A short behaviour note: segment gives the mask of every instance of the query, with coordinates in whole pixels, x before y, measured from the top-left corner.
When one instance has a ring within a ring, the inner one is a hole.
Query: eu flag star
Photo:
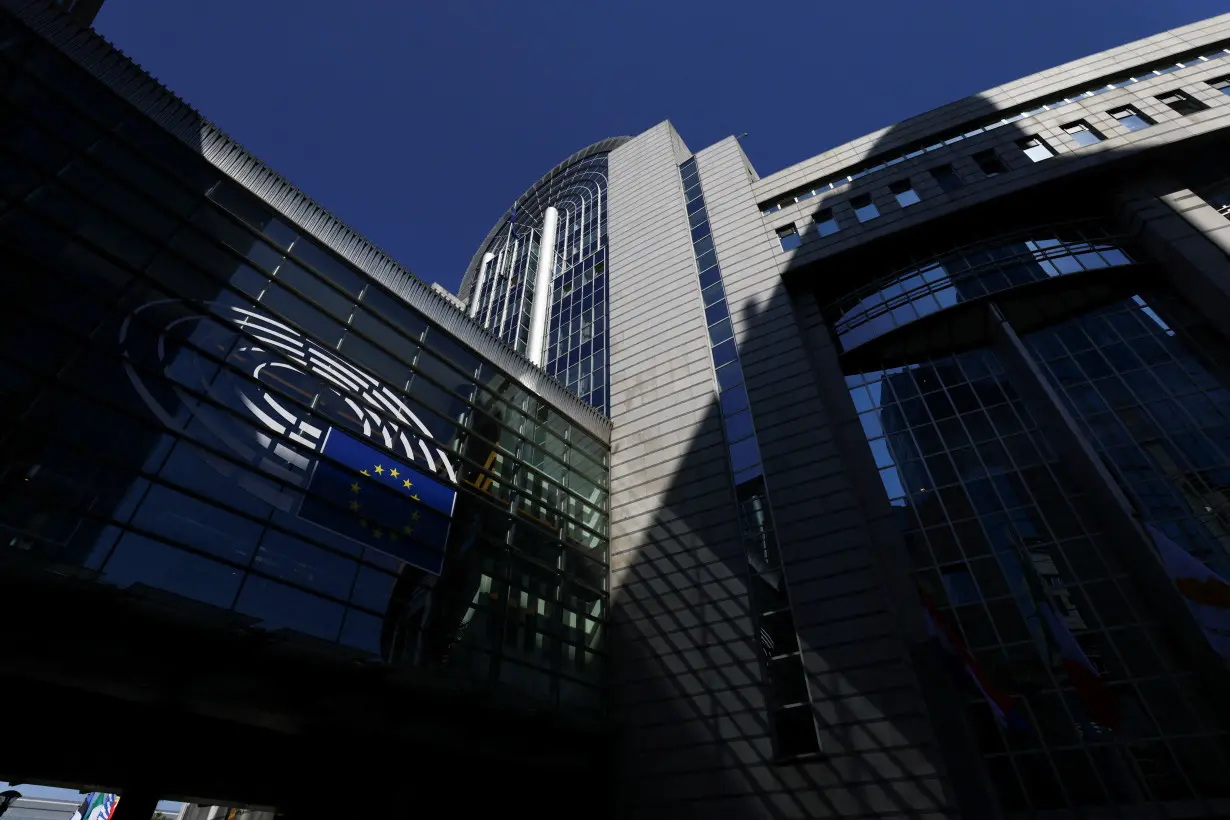
[[[346,538],[378,549],[431,573],[440,573],[448,542],[457,491],[446,482],[423,472],[374,446],[373,442],[351,436],[334,427],[326,434],[320,450],[321,456],[312,472],[299,512],[300,517]],[[364,482],[364,478],[389,478],[388,482]]]

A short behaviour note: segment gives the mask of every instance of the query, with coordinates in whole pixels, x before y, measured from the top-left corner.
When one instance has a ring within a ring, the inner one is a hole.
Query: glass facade
[[[679,166],[711,350],[730,472],[734,483],[740,531],[748,559],[751,611],[760,642],[762,666],[768,686],[772,728],[778,757],[787,758],[820,752],[810,694],[777,542],[759,448],[722,281],[721,271],[711,231],[695,157]]]
[[[1084,271],[1134,264],[1132,259],[1121,246],[1121,241],[1094,221],[1032,231],[966,247],[889,276],[843,297],[835,327],[842,349],[848,350],[944,309],[1024,285]]]
[[[609,415],[608,339],[608,274],[606,218],[607,154],[600,153],[579,159],[520,199],[507,224],[483,250],[493,256],[476,284],[470,311],[476,320],[524,355],[528,350],[531,312],[546,207],[555,207],[559,212],[548,314],[545,370],[597,410]]]
[[[1223,577],[1230,577],[1230,508],[1226,494],[1230,482],[1230,342],[1177,297],[1164,291],[1143,291],[1084,315],[1027,335],[1023,340],[1081,429],[1145,520]]]
[[[1093,497],[1078,482],[1021,394],[1030,386],[1014,383],[996,346],[985,344],[956,352],[938,351],[909,358],[886,354],[873,369],[864,357],[846,371],[846,385],[907,546],[915,579],[959,632],[996,687],[1009,694],[1025,726],[1004,728],[975,689],[969,688],[966,709],[992,787],[1008,813],[1229,797],[1230,745],[1203,693],[1193,685],[1193,662],[1175,649],[1163,623],[1137,592],[1126,556],[1102,528]],[[1227,570],[1224,493],[1230,411],[1226,339],[1164,287],[1138,288],[1126,275],[1110,296],[1047,320],[1031,313],[1030,326],[1019,329],[1027,351],[1145,521],[1153,524],[1217,572]],[[1122,719],[1117,730],[1093,720],[1096,704],[1081,699],[1044,625],[1038,595],[1056,612],[1107,685]],[[1096,268],[1141,261],[1140,251],[1115,244],[1082,244],[1058,235],[1048,247],[1052,262],[1087,269],[1082,259],[1097,258]],[[842,319],[864,297],[854,294],[829,307],[830,321]],[[1032,241],[1010,244],[1014,267],[1040,250]],[[1013,296],[1005,289],[983,288],[996,300]]]
[[[232,621],[356,657],[421,668],[470,688],[499,688],[552,708],[602,710],[606,683],[608,447],[440,327],[258,200],[46,45],[0,16],[0,241],[5,247],[0,387],[4,394],[0,449],[0,523],[6,560],[217,610]]]

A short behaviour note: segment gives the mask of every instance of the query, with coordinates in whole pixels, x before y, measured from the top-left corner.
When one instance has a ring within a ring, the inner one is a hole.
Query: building
[[[605,717],[609,611],[606,526],[609,422],[212,127],[99,37],[46,2],[0,4],[5,115],[0,130],[0,241],[5,249],[0,524],[4,526],[3,618],[29,627],[6,635],[4,689],[6,737],[22,753],[0,765],[9,780],[74,784],[122,793],[116,820],[148,814],[160,796],[207,804],[272,806],[306,816],[359,807],[352,794],[330,793],[321,783],[393,783],[434,800],[465,771],[473,810],[503,802],[540,778],[554,785],[538,798],[548,814],[602,792],[610,730]],[[178,737],[175,751],[136,739]]]
[[[1226,531],[1230,396],[1226,391],[1230,228],[1222,153],[1230,120],[1230,18],[1217,18],[1111,50],[945,106],[761,178],[735,137],[694,152],[669,123],[581,151],[528,190],[480,246],[460,290],[476,320],[513,334],[504,316],[533,314],[545,284],[548,321],[533,322],[547,353],[539,362],[558,374],[591,356],[572,341],[589,326],[606,340],[589,371],[607,373],[611,439],[611,586],[616,673],[612,707],[619,738],[616,793],[626,816],[1008,816],[1076,810],[1084,816],[1227,813],[1226,666],[1160,566],[1154,531],[1229,578]],[[921,589],[1028,728],[1000,728],[985,697],[955,680],[926,633]],[[1039,608],[1051,606],[1108,688],[1113,709],[1079,698]],[[558,237],[580,207],[557,190],[574,168],[600,169],[598,248]],[[607,280],[594,277],[594,304],[576,305],[589,254],[601,253]],[[533,284],[500,253],[516,242],[539,266]],[[553,236],[558,263],[543,269],[541,243]]]
[[[48,798],[26,797],[17,797],[2,815],[10,820],[70,820],[80,805],[81,801]]]
[[[0,761],[0,778],[83,783],[124,793],[116,820],[142,816],[161,797],[207,806],[272,806],[289,819],[447,800],[463,815],[530,805],[543,816],[696,817],[1216,817],[1229,815],[1227,668],[1205,610],[1219,606],[1216,582],[1174,584],[1159,557],[1182,555],[1230,578],[1227,544],[1230,185],[1220,163],[1230,122],[1230,14],[1174,30],[956,102],[761,178],[735,137],[693,152],[669,123],[582,149],[531,185],[481,243],[463,278],[460,310],[239,147],[94,34],[41,1],[0,0],[5,118],[0,128],[0,237],[7,265],[0,463],[4,622],[29,625],[5,645],[4,700],[25,705],[4,727],[21,760]],[[105,756],[65,739],[101,722],[130,736],[184,737],[174,757],[162,745],[118,744]],[[928,619],[965,664],[928,636]]]
[[[176,816],[175,820],[274,820],[275,813],[265,810],[208,805],[185,804]]]

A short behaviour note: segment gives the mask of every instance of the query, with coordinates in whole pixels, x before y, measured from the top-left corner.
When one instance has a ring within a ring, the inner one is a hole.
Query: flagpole
[[[1059,618],[1033,561],[1033,556],[1010,528],[1009,540],[1021,569],[1022,579],[1026,585],[1026,593],[1033,606],[1046,653],[1045,657],[1053,677],[1054,655],[1058,654],[1084,713],[1085,720],[1076,722],[1078,733],[1095,764],[1094,770],[1104,790],[1117,802],[1123,793],[1134,796],[1138,800],[1142,797],[1139,770],[1115,729],[1094,720],[1086,700],[1066,661],[1060,636],[1055,635],[1042,608],[1047,607],[1054,618]],[[1103,772],[1101,767],[1096,765],[1099,759],[1098,746],[1091,743],[1095,728],[1097,736],[1108,736],[1115,752],[1107,762],[1109,771]],[[1070,631],[1068,636],[1097,678],[1101,678]],[[1103,681],[1107,698],[1114,698],[1113,690]],[[1107,775],[1116,781],[1114,793],[1107,782]],[[1119,706],[1114,702],[1115,716]],[[1066,625],[1060,624],[1061,628],[1066,629]],[[1130,777],[1134,771],[1136,778]]]

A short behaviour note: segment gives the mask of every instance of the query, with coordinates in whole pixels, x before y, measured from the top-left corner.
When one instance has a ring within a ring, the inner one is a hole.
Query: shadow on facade
[[[1007,224],[1022,229],[1081,215],[1122,219],[1123,175],[1145,177],[1156,171],[1150,159],[1129,148],[1091,160],[1046,136],[1055,155],[1036,163],[1024,154],[1037,123],[1027,117],[934,151],[934,162],[881,170],[852,183],[836,205],[842,230],[860,229],[866,239],[816,263],[802,263],[763,295],[730,308],[742,321],[739,351],[751,398],[797,627],[821,739],[822,754],[809,761],[776,763],[766,705],[772,698],[749,608],[749,571],[738,531],[716,400],[709,406],[636,554],[613,563],[613,574],[627,574],[613,603],[618,675],[614,687],[618,715],[625,719],[619,792],[623,816],[703,817],[718,809],[732,817],[880,816],[925,814],[995,817],[1001,814],[965,713],[967,689],[926,633],[907,551],[845,384],[837,341],[818,311],[839,295],[929,255],[1002,232]],[[912,226],[894,227],[900,207],[888,186],[909,176],[921,198],[920,211],[941,207],[933,199],[967,197],[970,204]],[[934,126],[916,143],[909,122],[885,133],[870,154],[881,162],[936,142]],[[980,96],[932,113],[962,126],[942,140],[984,124],[1000,110]],[[860,227],[847,201],[870,194],[892,241],[879,243],[873,226]],[[834,587],[844,572],[870,554],[866,586],[846,591]],[[929,169],[949,165],[965,180],[960,192],[941,189]],[[993,184],[971,155],[993,150],[1004,167]],[[812,475],[816,489],[810,500],[794,480],[789,487],[774,475]],[[1010,197],[977,202],[978,187],[991,184]],[[1066,124],[1103,110],[1094,99],[1086,111],[1073,104]],[[792,256],[800,257],[815,248],[811,236]],[[810,533],[790,525],[792,519],[809,521]],[[854,545],[843,552],[828,548],[835,540]]]
[[[842,293],[953,248],[1029,228],[1095,218],[1145,246],[1152,241],[1130,202],[1178,189],[1171,175],[1184,158],[1163,148],[1149,153],[1130,147],[1091,156],[1050,132],[1043,136],[1054,155],[1038,160],[1025,154],[1039,136],[1037,122],[1028,117],[934,151],[934,159],[899,172],[887,167],[853,183],[843,201],[868,194],[879,209],[883,230],[870,221],[861,225],[847,206],[841,230],[859,229],[866,238],[827,258],[792,270],[763,303],[745,306],[743,318],[749,330],[739,346],[744,361],[780,361],[778,318],[788,310],[795,318],[819,393],[814,423],[831,431],[848,480],[857,488],[859,521],[876,560],[885,609],[895,612],[915,691],[913,706],[931,714],[930,721],[895,720],[897,761],[912,747],[935,771],[946,772],[947,797],[936,791],[933,806],[922,801],[914,756],[899,781],[883,782],[888,770],[872,760],[883,748],[859,752],[855,757],[877,782],[875,810],[885,811],[884,795],[891,793],[894,811],[958,810],[966,817],[995,817],[1001,811],[964,706],[970,688],[948,665],[922,628],[922,612],[913,589],[912,564],[845,383],[840,345],[822,310]],[[893,363],[997,343],[985,307],[918,320],[918,331],[896,331],[898,344],[867,343],[881,350],[892,348]],[[1131,570],[1141,595],[1165,620],[1177,646],[1193,647],[1168,592],[1132,567],[1155,563],[1127,548],[1128,539],[1139,540],[1122,508],[1090,489],[1094,514],[1106,533],[1123,546],[1122,571]],[[1115,276],[1084,273],[1087,294],[1073,301],[1077,285],[1064,278],[1030,285],[1034,307],[1019,309],[1022,324],[1087,310],[1100,299],[1098,288],[1112,294]],[[801,637],[825,664],[831,637],[808,631],[807,602],[800,603],[800,580],[790,573]],[[914,208],[932,210],[935,198],[968,195],[971,204],[898,228],[890,218]],[[871,154],[883,160],[924,146],[910,142],[908,123],[885,134]],[[1093,117],[1114,105],[1092,98],[1084,108],[1070,104],[1058,123],[1091,120],[1110,137],[1119,135]],[[1057,419],[1032,396],[1023,401],[1052,441],[1066,442]],[[958,104],[968,128],[996,115],[996,109],[981,98]],[[1197,305],[1193,278],[1179,265],[1168,265],[1160,273]],[[1091,475],[1078,458],[1062,458],[1055,466],[1078,486],[1092,487]],[[822,704],[831,694],[823,676],[811,677],[823,737],[834,722]],[[865,734],[872,717],[862,709],[844,711],[838,719],[850,722],[839,733]],[[931,170],[949,165],[965,179],[962,191],[941,190]],[[923,201],[901,207],[889,185],[908,178]],[[766,385],[758,389],[753,372],[748,377],[758,421],[766,410],[756,410],[756,393],[772,394],[773,365],[761,376]],[[993,182],[972,156],[991,151],[1002,167]],[[977,187],[997,184],[1001,196],[977,202]],[[1214,135],[1185,141],[1184,150],[1208,149]],[[849,372],[877,369],[873,358],[845,364]],[[876,709],[893,708],[883,696],[860,691]],[[809,548],[806,542],[794,543],[795,556],[785,555],[788,569]],[[1197,673],[1206,662],[1196,650],[1188,657]],[[1016,684],[993,668],[999,684],[1012,692]],[[1216,675],[1208,676],[1206,695],[1217,690]],[[813,248],[806,243],[792,255],[801,257]],[[973,304],[982,306],[998,300],[992,296]],[[858,811],[874,810],[865,801]]]
[[[624,570],[654,592],[654,597],[613,601],[619,675],[613,685],[618,715],[621,697],[636,701],[636,724],[624,723],[620,758],[628,768],[617,783],[619,802],[638,817],[711,817],[716,809],[726,816],[789,818],[942,810],[947,800],[934,776],[937,763],[916,751],[928,738],[915,732],[916,718],[901,720],[900,691],[871,692],[862,684],[858,645],[829,635],[827,652],[807,646],[807,625],[800,623],[799,631],[822,724],[825,754],[808,762],[777,764],[767,710],[769,694],[749,607],[749,570],[736,529],[729,489],[697,495],[695,479],[672,488],[639,556]],[[703,444],[721,434],[716,403],[706,412],[698,447],[687,455],[680,477],[726,477],[721,442]],[[783,544],[786,565],[806,560],[806,544]],[[847,626],[837,619],[827,627],[838,632]]]
[[[125,584],[100,569],[121,538],[143,539],[133,513],[173,448],[197,453],[226,449],[187,418],[219,369],[192,371],[192,349],[208,345],[192,334],[202,307],[236,295],[243,257],[264,249],[254,233],[223,229],[208,197],[215,185],[232,182],[205,157],[221,138],[195,113],[150,93],[149,117],[111,92],[0,9],[0,68],[0,103],[0,234],[7,288],[0,321],[0,516],[5,544],[0,559],[0,617],[11,625],[0,650],[0,702],[7,706],[3,736],[14,752],[0,760],[0,776],[11,781],[53,783],[121,792],[132,816],[160,796],[214,803],[274,805],[292,817],[332,816],[357,810],[403,816],[472,775],[486,793],[465,796],[470,810],[496,809],[537,777],[551,781],[549,794],[527,796],[548,818],[604,789],[593,774],[609,769],[593,726],[579,727],[516,700],[462,690],[296,629],[273,612],[267,624],[233,606],[237,593],[216,596],[208,561],[160,567],[146,552],[140,581]],[[190,488],[180,474],[178,507],[165,512],[212,534],[212,549],[228,548],[224,520],[233,518],[222,474],[209,492]],[[87,62],[106,50],[52,9],[35,4],[26,23]],[[215,462],[194,462],[187,473],[215,475],[214,463],[235,466],[222,455]],[[150,412],[154,403],[176,422],[165,426]],[[128,374],[144,375],[146,404]],[[183,384],[166,377],[170,362],[180,366]],[[207,353],[224,359],[231,349],[222,344]],[[173,136],[150,116],[172,120]],[[105,725],[105,739],[81,728]],[[123,81],[122,64],[107,76]]]

